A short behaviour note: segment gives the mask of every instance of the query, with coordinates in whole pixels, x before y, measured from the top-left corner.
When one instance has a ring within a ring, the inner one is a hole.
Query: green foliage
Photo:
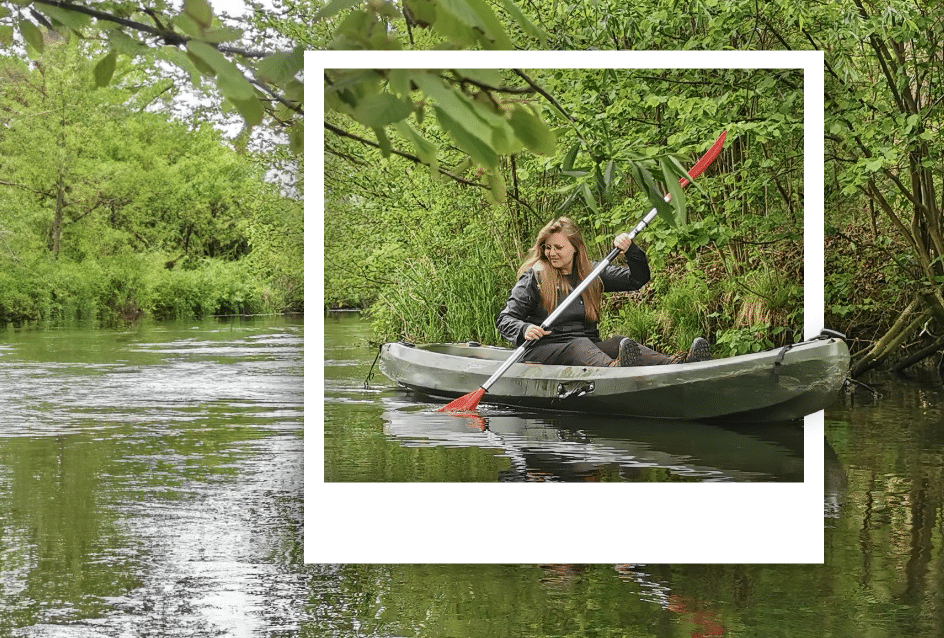
[[[605,336],[617,334],[628,336],[657,350],[669,352],[687,350],[694,338],[708,334],[708,309],[711,299],[711,293],[703,276],[690,272],[671,281],[661,281],[653,285],[658,290],[649,301],[638,298],[622,299],[619,306],[606,314],[600,325],[601,335]]]
[[[50,0],[36,0],[30,3],[14,0],[0,2],[0,34],[8,33],[0,42],[7,47],[16,47],[13,33],[18,33],[27,45],[27,54],[41,56],[48,51],[47,41],[81,39],[103,43],[87,53],[98,62],[82,76],[101,88],[109,85],[121,74],[116,72],[125,60],[151,65],[156,60],[176,66],[189,76],[194,87],[203,88],[206,79],[222,97],[224,109],[236,109],[248,127],[258,126],[267,120],[285,131],[292,151],[301,153],[303,144],[302,121],[304,95],[302,78],[304,49],[300,46],[277,52],[257,50],[245,45],[254,35],[252,20],[237,23],[230,19],[224,24],[205,0],[186,0],[181,10],[161,2],[144,8],[137,2],[98,3],[93,7]],[[29,12],[19,5],[31,4]]]
[[[916,298],[926,305],[925,289],[936,289],[944,278],[944,204],[938,194],[944,191],[944,178],[938,168],[944,152],[944,138],[938,133],[944,116],[944,103],[939,98],[944,88],[940,44],[944,39],[944,3],[938,0],[919,4],[890,0],[854,4],[774,2],[760,5],[744,0],[692,4],[683,13],[658,2],[624,3],[611,0],[591,3],[551,2],[538,4],[551,49],[734,50],[821,50],[825,53],[826,223],[854,241],[831,242],[842,257],[831,258],[827,250],[827,325],[840,326],[850,335],[862,329],[864,340],[876,340],[893,324],[898,312]],[[744,218],[749,206],[775,192],[787,200],[790,219],[796,224],[802,205],[795,178],[782,179],[800,168],[793,159],[801,145],[781,144],[786,128],[775,100],[764,108],[772,115],[763,122],[749,117],[731,129],[762,144],[763,153],[739,157],[724,173],[729,192],[738,194],[721,205],[736,238],[751,231],[732,221]],[[675,116],[710,112],[710,105],[696,96],[640,91],[648,109],[636,109],[629,117],[645,117],[655,109],[669,109]],[[800,92],[782,91],[783,113],[796,109]],[[749,262],[735,244],[731,249],[732,265]],[[944,325],[940,304],[931,303],[935,324]],[[595,108],[607,92],[586,93]],[[755,98],[748,91],[740,103],[751,108]],[[763,80],[756,85],[760,96],[771,89]],[[782,168],[759,180],[756,175],[775,166]],[[870,281],[887,282],[892,288],[877,289]],[[893,238],[895,250],[886,250]]]
[[[284,198],[263,179],[262,166],[253,158],[228,148],[217,131],[208,126],[189,127],[156,113],[140,112],[133,108],[132,92],[115,86],[95,87],[87,73],[91,65],[76,43],[48,43],[35,70],[16,60],[0,60],[4,90],[0,97],[0,154],[0,322],[59,322],[90,318],[107,324],[134,319],[146,312],[161,317],[279,311],[303,308],[303,223],[301,202]]]
[[[509,33],[509,25],[543,47],[547,35],[511,0],[500,0],[499,4],[512,24],[504,24],[490,5],[480,0],[407,0],[401,7],[389,1],[367,2],[360,0],[331,0],[314,15],[315,20],[329,19],[333,36],[327,48],[340,50],[363,49],[396,50],[417,45],[421,39],[427,48],[450,47],[492,49],[514,49]]]
[[[737,328],[731,328],[719,332],[716,336],[714,344],[714,357],[732,356],[745,354],[773,348],[775,343],[767,336],[770,332],[770,324],[757,324],[752,326]],[[779,334],[783,329],[774,333]]]
[[[137,319],[145,314],[157,319],[196,318],[211,315],[246,314],[282,311],[267,299],[265,286],[247,262],[226,262],[208,259],[191,270],[167,270],[159,255],[150,256],[127,254],[122,256],[77,262],[42,258],[31,263],[0,268],[0,323],[28,323],[58,324],[78,320],[92,320],[104,325],[112,325]]]
[[[394,156],[381,162],[385,149],[371,150],[356,140],[329,137],[326,141],[325,300],[330,305],[370,305],[378,318],[379,339],[407,335],[415,341],[470,338],[499,344],[490,327],[514,280],[507,274],[489,302],[475,305],[492,313],[482,329],[451,328],[450,319],[459,320],[451,296],[462,296],[475,282],[456,268],[453,260],[465,258],[474,242],[513,274],[539,227],[564,211],[578,222],[595,256],[607,253],[614,235],[634,226],[652,204],[647,182],[635,166],[675,183],[715,139],[720,125],[710,119],[725,108],[729,141],[715,165],[699,177],[682,202],[695,213],[685,226],[657,220],[640,235],[655,273],[649,298],[640,301],[653,311],[645,314],[614,304],[618,319],[603,322],[606,333],[627,333],[667,350],[687,349],[692,339],[733,325],[738,309],[709,318],[728,293],[722,283],[761,268],[783,273],[784,285],[798,291],[802,253],[789,252],[799,241],[802,216],[791,193],[802,192],[799,155],[802,115],[793,71],[686,71],[687,94],[677,72],[574,70],[528,71],[531,80],[550,91],[556,105],[553,111],[539,100],[529,100],[530,108],[547,118],[558,109],[573,115],[565,127],[553,129],[558,145],[553,156],[526,153],[522,141],[509,159],[498,153],[492,158],[506,201],[496,204],[474,188],[439,179],[433,173],[414,169],[410,161]],[[448,134],[427,117],[410,127],[438,149],[439,165],[458,177],[467,177],[472,164],[460,154],[446,152]],[[665,109],[672,109],[670,126],[636,117],[651,95],[665,96]],[[632,140],[662,139],[664,147],[639,148]],[[409,83],[391,74],[386,80],[374,75],[377,86]],[[398,129],[386,138],[394,149],[402,142]],[[467,131],[483,126],[469,111]],[[443,81],[432,76],[423,81],[445,91]],[[793,322],[798,318],[782,308],[777,317]],[[787,153],[786,163],[768,161],[766,157]],[[471,98],[462,108],[479,108]]]
[[[495,318],[503,306],[508,289],[508,277],[503,271],[495,253],[480,245],[473,245],[468,252],[455,254],[446,264],[437,264],[427,256],[408,261],[396,273],[400,280],[399,285],[385,289],[383,295],[371,309],[370,315],[378,338],[384,341],[401,339],[416,343],[474,341],[492,344],[502,342],[495,326]]]
[[[659,349],[664,342],[664,337],[661,330],[662,324],[659,309],[651,305],[632,300],[626,303],[622,303],[618,309],[605,315],[599,326],[602,335],[620,335],[627,336],[654,349]]]
[[[496,202],[505,201],[504,179],[498,171],[500,156],[517,153],[526,148],[532,153],[550,155],[555,151],[555,135],[532,107],[522,101],[505,100],[502,94],[517,88],[507,86],[500,72],[493,70],[451,70],[446,72],[406,69],[385,70],[328,70],[325,75],[325,101],[327,109],[345,114],[372,133],[385,158],[408,143],[417,160],[429,166],[434,174],[439,171],[441,161],[439,150],[444,144],[434,138],[446,136],[449,142],[470,158],[487,176],[485,182]],[[427,110],[433,115],[437,126],[434,130],[427,120]]]
[[[707,334],[706,325],[707,308],[710,296],[705,280],[690,273],[687,277],[678,282],[669,289],[661,299],[662,333],[674,335],[676,350],[687,350],[693,338]]]
[[[262,291],[244,264],[237,262],[222,262],[212,259],[192,270],[159,270],[152,274],[150,312],[156,319],[184,319],[211,315],[250,314],[263,311]]]

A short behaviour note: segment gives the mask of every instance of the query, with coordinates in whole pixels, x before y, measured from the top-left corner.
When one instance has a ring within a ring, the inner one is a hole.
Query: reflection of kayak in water
[[[558,366],[516,362],[486,392],[482,402],[544,410],[672,419],[763,422],[795,420],[833,404],[845,380],[850,357],[845,343],[839,338],[822,338],[768,351],[694,363],[616,368],[610,367]],[[433,344],[418,346],[389,342],[380,349],[380,369],[395,382],[429,397],[452,399],[467,394],[483,384],[508,358],[511,350],[470,344]]]
[[[746,425],[734,429],[690,421],[674,421],[670,424],[658,419],[619,419],[611,417],[534,414],[523,416],[489,409],[480,414],[457,415],[405,409],[389,409],[383,415],[385,433],[407,447],[475,447],[500,451],[512,461],[511,480],[596,480],[604,470],[620,473],[614,480],[641,481],[651,480],[730,481],[803,481],[803,427],[797,423]]]

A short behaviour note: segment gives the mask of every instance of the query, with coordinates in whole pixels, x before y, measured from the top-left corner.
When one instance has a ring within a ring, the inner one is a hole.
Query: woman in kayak
[[[650,280],[650,271],[645,253],[633,243],[627,233],[619,235],[613,243],[623,251],[627,266],[607,266],[578,299],[562,313],[550,330],[543,330],[540,326],[553,310],[593,269],[580,231],[569,217],[561,217],[547,224],[539,233],[518,273],[519,278],[496,322],[499,332],[517,347],[526,341],[534,342],[524,356],[524,361],[561,365],[612,366],[654,365],[709,360],[710,356],[709,343],[701,337],[695,339],[689,351],[670,356],[655,351],[621,335],[601,341],[597,327],[600,318],[602,292],[629,291],[638,290]]]

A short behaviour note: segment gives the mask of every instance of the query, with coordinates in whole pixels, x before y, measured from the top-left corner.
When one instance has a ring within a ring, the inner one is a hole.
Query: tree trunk
[[[53,255],[55,259],[58,259],[61,245],[61,238],[64,215],[64,210],[66,206],[65,199],[65,190],[61,178],[57,185],[57,195],[54,216],[48,239],[48,249]]]
[[[932,314],[929,310],[918,307],[922,304],[919,299],[914,299],[901,314],[895,323],[875,345],[858,361],[852,365],[850,375],[854,378],[879,365],[895,352],[904,340]]]

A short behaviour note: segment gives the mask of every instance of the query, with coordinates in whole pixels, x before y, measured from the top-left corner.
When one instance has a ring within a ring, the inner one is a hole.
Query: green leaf
[[[636,183],[643,191],[646,195],[652,206],[656,208],[659,215],[663,217],[673,226],[677,226],[678,220],[674,214],[672,207],[664,199],[658,187],[657,183],[650,173],[648,169],[640,163],[636,162],[630,162],[629,167],[630,173]]]
[[[510,124],[515,133],[528,149],[539,155],[553,155],[556,150],[556,140],[554,135],[547,125],[525,107],[519,105],[511,111]]]
[[[456,175],[462,176],[466,173],[472,168],[473,164],[471,158],[467,157],[463,161],[458,164],[451,172]]]
[[[9,46],[13,44],[14,26],[0,26],[0,44],[3,44],[5,46]]]
[[[148,48],[139,41],[120,30],[116,30],[108,31],[108,42],[112,49],[119,53],[131,56],[135,56],[141,53]]]
[[[686,198],[684,191],[679,182],[678,176],[674,174],[670,160],[666,159],[662,159],[659,163],[662,170],[663,178],[671,198],[670,202],[675,211],[675,216],[677,221],[677,225],[681,226],[685,224],[687,220],[686,207]]]
[[[374,128],[373,130],[378,140],[383,158],[389,158],[392,152],[392,145],[383,128]]]
[[[704,192],[700,185],[700,180],[692,178],[688,171],[675,157],[671,155],[667,158],[672,168],[674,168],[676,175],[676,181],[683,177],[690,183],[687,185],[692,185],[701,192]]]
[[[377,93],[360,99],[353,111],[352,116],[359,122],[371,128],[381,128],[385,126],[406,119],[412,112],[413,108],[412,103],[389,93]]]
[[[204,42],[219,43],[237,41],[243,36],[243,31],[239,29],[224,27],[216,27],[203,30],[201,38]]]
[[[104,87],[109,85],[112,78],[116,67],[117,55],[116,51],[111,51],[95,65],[94,70],[95,83],[98,88]]]
[[[240,69],[220,52],[210,45],[198,40],[190,40],[187,45],[188,51],[203,61],[216,72],[218,87],[223,95],[235,102],[248,100],[256,97],[255,91],[250,83],[243,75]]]
[[[42,53],[44,49],[44,40],[43,35],[39,28],[34,24],[26,20],[21,20],[19,24],[20,31],[25,41],[37,51],[37,52]]]
[[[500,155],[509,155],[517,153],[523,149],[523,142],[506,122],[502,121],[496,124],[492,129],[491,142],[493,150]]]
[[[453,119],[447,111],[437,105],[434,109],[439,123],[455,142],[459,148],[470,155],[476,163],[489,169],[495,169],[498,164],[498,156],[489,144],[472,134],[468,130]]]
[[[195,57],[191,53],[183,51],[175,46],[170,45],[166,45],[158,49],[158,57],[175,65],[187,72],[190,76],[191,81],[194,87],[199,86],[202,72],[196,67]],[[207,67],[206,72],[211,75],[213,70]],[[200,59],[199,64],[206,66],[204,62]]]
[[[394,93],[403,97],[408,98],[412,92],[412,70],[408,69],[393,69],[388,72],[387,78],[390,88]]]
[[[599,212],[598,206],[588,185],[585,181],[581,186],[580,192],[585,202],[590,209],[593,213],[598,214]]]
[[[313,18],[313,22],[332,17],[338,13],[346,9],[351,8],[361,2],[361,0],[331,0],[317,12]]]
[[[482,118],[491,117],[496,125],[507,125],[499,116],[487,113],[483,106],[477,107],[470,99],[446,85],[440,78],[429,73],[418,73],[412,78],[418,87],[429,97],[436,101],[437,107],[447,115],[450,121],[460,128],[464,128],[469,135],[478,139],[479,143],[489,147],[489,154],[498,155],[490,143],[493,138],[494,128]]]
[[[598,163],[594,168],[593,174],[596,190],[605,203],[607,200],[607,189],[604,180],[603,174]]]
[[[497,171],[493,171],[487,174],[487,180],[489,184],[490,201],[494,204],[501,204],[505,202],[507,194],[506,184],[502,175]]]
[[[463,78],[466,78],[489,87],[499,87],[502,82],[501,72],[497,69],[456,69],[455,73]]]
[[[256,73],[259,78],[279,86],[283,86],[293,79],[304,67],[303,49],[299,47],[289,53],[278,52],[268,56],[260,61],[256,67]]]
[[[427,28],[437,21],[436,4],[431,0],[404,0],[404,5],[418,25],[422,28]]]
[[[255,126],[260,124],[264,116],[264,105],[258,98],[254,97],[247,100],[237,100],[229,98],[248,126]]]
[[[187,35],[199,39],[203,37],[203,29],[197,21],[187,14],[184,13],[177,16],[172,23]]]
[[[184,0],[184,13],[192,18],[198,24],[205,29],[212,25],[213,15],[212,9],[206,0]]]
[[[573,145],[564,158],[562,165],[563,172],[571,171],[573,170],[573,166],[575,159],[580,147],[580,143],[578,142]]]
[[[87,15],[59,7],[38,3],[33,5],[36,9],[45,14],[53,20],[61,24],[70,29],[81,30],[91,25],[92,21],[92,17]]]
[[[466,1],[485,26],[485,32],[494,46],[490,48],[502,50],[513,50],[514,46],[505,31],[503,26],[489,5],[483,0],[466,0]],[[451,2],[461,2],[461,0],[445,0]]]
[[[491,8],[481,0],[437,0],[434,27],[448,38],[463,46],[479,44],[484,48],[509,50],[513,48],[511,42]]]
[[[290,149],[293,153],[300,154],[304,152],[304,123],[301,119],[295,121],[289,130],[289,143]]]
[[[547,37],[546,31],[536,26],[521,10],[516,3],[509,0],[499,0],[500,4],[519,26],[525,34],[529,35],[539,40],[541,49],[545,48]]]
[[[610,159],[608,162],[604,171],[604,184],[607,191],[611,189],[613,183],[613,179],[615,172],[615,163],[613,159]]]
[[[424,137],[418,132],[405,119],[394,124],[400,135],[410,142],[420,160],[438,171],[438,162],[437,157],[438,147]]]

